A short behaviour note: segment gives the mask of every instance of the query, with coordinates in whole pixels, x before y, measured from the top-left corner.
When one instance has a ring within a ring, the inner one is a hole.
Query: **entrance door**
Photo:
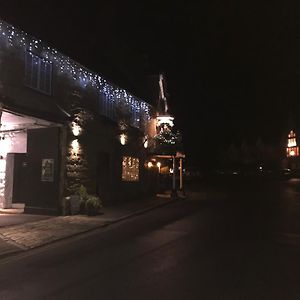
[[[31,129],[27,131],[27,160],[26,165],[27,171],[27,182],[25,194],[25,212],[55,214],[59,213],[59,199],[60,181],[59,177],[60,171],[60,156],[59,152],[60,142],[60,130],[57,126],[52,128],[47,128]]]

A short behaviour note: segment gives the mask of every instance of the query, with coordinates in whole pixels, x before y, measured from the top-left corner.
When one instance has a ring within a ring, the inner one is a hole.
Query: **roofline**
[[[12,25],[9,23],[0,18],[0,31],[1,29],[1,25],[3,24],[9,29],[13,31],[17,31],[28,39],[29,38],[34,39],[38,42],[37,43],[34,47],[38,49],[39,47],[43,50],[46,49],[50,49],[54,50],[57,55],[59,55],[67,59],[71,62],[77,67],[80,69],[78,70],[83,70],[86,72],[98,77],[102,78],[105,82],[106,83],[115,89],[121,90],[124,91],[135,99],[139,101],[140,103],[144,103],[146,104],[153,109],[153,107],[149,102],[144,100],[141,98],[136,96],[130,92],[123,88],[113,83],[100,74],[96,72],[91,70],[85,66],[59,51],[55,48],[44,42],[41,39],[37,38],[33,35],[27,33],[21,29]]]

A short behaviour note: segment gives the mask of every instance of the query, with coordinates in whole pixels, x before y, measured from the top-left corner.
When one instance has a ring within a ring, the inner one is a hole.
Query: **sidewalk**
[[[177,200],[169,197],[154,197],[144,200],[138,201],[134,201],[111,207],[103,207],[101,215],[91,217],[83,215],[49,217],[41,217],[40,220],[28,222],[28,215],[23,214],[24,219],[22,222],[22,214],[18,225],[17,224],[0,227],[0,258],[16,252],[32,249],[38,247],[60,240],[90,231],[125,219],[168,204]],[[5,216],[9,215],[0,214],[0,219]]]

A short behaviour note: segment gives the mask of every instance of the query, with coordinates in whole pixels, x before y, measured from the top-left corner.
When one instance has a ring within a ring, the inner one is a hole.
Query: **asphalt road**
[[[191,187],[190,200],[182,200],[164,207],[76,238],[58,243],[0,261],[0,299],[144,299],[300,299],[300,180],[266,182],[230,180],[210,183],[199,182]]]

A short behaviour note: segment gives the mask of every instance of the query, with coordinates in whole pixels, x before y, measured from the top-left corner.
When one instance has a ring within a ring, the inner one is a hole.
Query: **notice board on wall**
[[[41,181],[52,182],[54,181],[54,159],[46,158],[48,159],[42,159],[42,164],[41,177]]]

